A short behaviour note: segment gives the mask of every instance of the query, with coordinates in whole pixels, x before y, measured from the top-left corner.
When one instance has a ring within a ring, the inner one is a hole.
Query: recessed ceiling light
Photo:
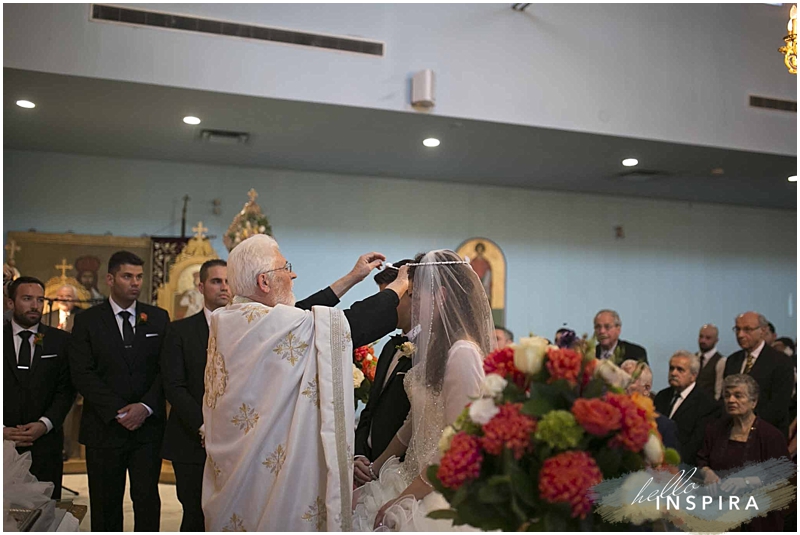
[[[791,182],[797,182],[797,176],[796,175],[788,177],[788,181]]]
[[[424,140],[423,141],[423,145],[431,148],[436,147],[440,145],[440,140],[435,138],[428,138]]]
[[[721,176],[719,175],[724,175],[724,169],[722,168],[715,168],[711,170],[711,174],[714,175]]]
[[[201,123],[201,121],[199,118],[192,116],[187,116],[183,118],[183,122],[190,125],[196,125]]]
[[[35,107],[35,105],[33,102],[26,100],[20,100],[16,101],[16,103],[19,107],[26,108],[30,109]]]
[[[628,167],[636,166],[639,163],[637,159],[633,158],[627,158],[622,161],[622,165]]]

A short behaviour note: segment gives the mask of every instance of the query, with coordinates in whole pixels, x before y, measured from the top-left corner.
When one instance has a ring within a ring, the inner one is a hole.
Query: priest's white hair
[[[277,243],[272,237],[262,234],[257,234],[246,239],[236,246],[229,254],[227,270],[229,284],[233,294],[246,297],[254,296],[257,292],[257,278],[259,274],[275,268],[279,247]]]

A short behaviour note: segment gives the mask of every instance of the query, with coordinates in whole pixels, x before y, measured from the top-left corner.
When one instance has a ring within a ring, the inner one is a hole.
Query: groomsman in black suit
[[[354,475],[357,483],[362,484],[372,479],[369,469],[370,463],[381,455],[403,423],[410,409],[410,404],[404,389],[403,378],[412,366],[411,356],[398,349],[403,343],[408,342],[407,334],[410,329],[412,289],[410,285],[408,292],[401,298],[397,307],[398,327],[404,335],[395,335],[386,343],[379,357],[374,380],[367,405],[361,413],[355,437],[355,464]],[[387,269],[375,275],[374,279],[381,291],[397,277],[397,270]],[[408,258],[392,265],[400,267],[412,261]]]
[[[636,344],[619,339],[621,332],[621,319],[615,310],[605,309],[598,312],[594,319],[594,333],[598,342],[596,348],[596,359],[610,359],[618,365],[624,361],[630,359],[647,363],[647,356],[645,348]]]
[[[719,416],[720,406],[705,392],[699,387],[696,381],[700,368],[698,357],[686,351],[678,351],[669,360],[669,387],[659,392],[655,398],[655,408],[657,412],[671,419],[677,424],[678,432],[679,450],[681,461],[691,466],[696,463],[696,455],[703,443],[706,424]]]
[[[206,456],[199,430],[203,423],[202,406],[204,391],[204,379],[211,312],[228,304],[231,298],[227,277],[227,265],[224,260],[216,259],[205,262],[200,268],[198,289],[204,295],[204,309],[197,314],[170,324],[161,353],[165,395],[171,406],[169,418],[166,428],[162,453],[163,458],[172,461],[175,474],[177,496],[184,509],[180,531],[204,531],[205,525],[201,502],[203,473]]]
[[[789,426],[792,419],[790,408],[794,383],[794,364],[791,358],[771,347],[765,340],[768,330],[768,322],[764,316],[756,312],[746,312],[736,317],[734,330],[738,343],[742,349],[729,356],[725,366],[724,377],[735,374],[748,374],[758,383],[760,391],[756,414],[788,436]]]
[[[12,311],[12,320],[4,325],[5,352],[3,422],[3,438],[14,442],[19,453],[30,451],[32,458],[31,473],[40,480],[54,483],[53,499],[60,499],[63,468],[62,452],[64,440],[63,422],[75,399],[75,391],[70,381],[66,350],[69,339],[68,333],[41,324],[44,295],[44,284],[36,278],[22,276],[8,286],[8,303]]]
[[[92,531],[123,531],[123,500],[127,473],[130,479],[130,491],[134,512],[134,530],[139,531],[159,531],[161,505],[158,488],[161,465],[161,446],[166,418],[160,363],[160,351],[169,319],[167,311],[137,301],[142,287],[144,261],[134,254],[123,250],[111,255],[106,278],[110,291],[110,298],[76,316],[69,351],[69,357],[73,383],[84,398],[79,441],[85,445],[91,515]]]

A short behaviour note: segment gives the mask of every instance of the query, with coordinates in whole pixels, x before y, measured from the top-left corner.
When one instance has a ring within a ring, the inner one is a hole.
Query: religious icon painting
[[[484,238],[478,237],[467,239],[455,250],[459,256],[470,261],[471,266],[481,280],[491,307],[493,319],[496,325],[505,325],[506,263],[504,254],[497,244],[491,240]]]

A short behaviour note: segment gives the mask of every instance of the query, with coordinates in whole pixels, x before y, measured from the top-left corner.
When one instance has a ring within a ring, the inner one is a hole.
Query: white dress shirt
[[[123,326],[123,318],[118,314],[123,311],[128,311],[130,314],[128,320],[132,327],[135,335],[136,329],[136,323],[137,319],[136,312],[136,301],[134,301],[130,307],[124,309],[114,301],[112,297],[109,297],[109,301],[116,320],[121,337],[124,339]],[[153,415],[153,411],[147,404],[139,402],[148,410],[148,416]],[[121,418],[125,413],[118,415],[117,418]]]
[[[35,336],[39,328],[39,323],[29,328],[24,328],[19,325],[12,319],[11,323],[12,327],[12,334],[17,362],[19,361],[19,355],[22,339],[18,335],[21,331],[25,330],[33,332]],[[45,424],[48,434],[53,428],[53,424],[47,417],[43,416],[38,419]],[[35,346],[33,337],[29,337],[29,342],[31,346],[31,363],[32,363],[35,350]]]
[[[761,340],[763,341],[751,352],[745,351],[745,357],[743,360],[742,365],[740,369],[740,373],[743,374],[747,364],[747,358],[749,354],[753,356],[753,366],[755,365],[756,361],[765,345],[765,341]]]
[[[691,392],[694,388],[697,382],[693,382],[680,393],[678,398],[675,403],[669,415],[670,420],[672,417],[683,402]],[[673,393],[674,396],[674,390]]]
[[[614,351],[615,351],[618,345],[618,340],[614,345],[614,346],[607,350],[601,347],[601,350],[600,359],[612,359],[614,355]]]

